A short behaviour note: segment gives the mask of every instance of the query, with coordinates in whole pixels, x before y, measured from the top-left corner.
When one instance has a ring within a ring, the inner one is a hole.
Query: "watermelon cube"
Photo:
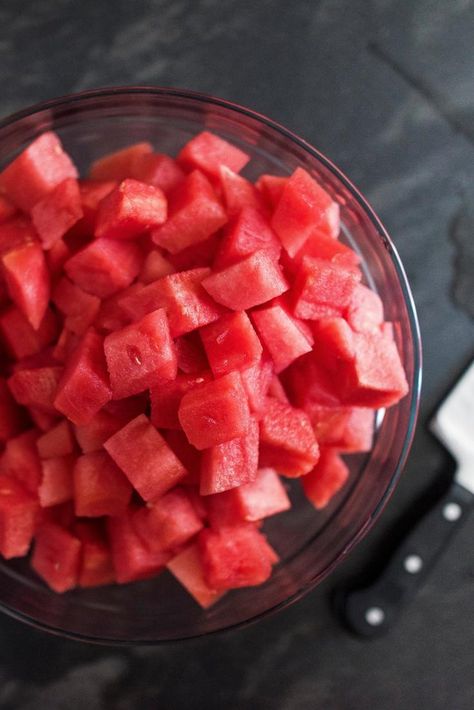
[[[221,318],[201,329],[200,334],[212,372],[217,377],[228,373],[234,370],[244,370],[260,360],[262,353],[262,345],[245,311],[225,314]]]
[[[284,403],[290,403],[288,396],[284,387],[278,375],[274,375],[271,381],[270,385],[268,389],[268,396],[272,397]]]
[[[368,408],[354,407],[347,407],[345,410],[345,416],[343,429],[339,436],[333,436],[330,445],[338,450],[347,453],[354,453],[367,452],[371,450],[373,442],[374,426],[374,421],[375,415],[373,410]]]
[[[126,475],[135,489],[145,501],[154,501],[175,485],[186,475],[186,470],[163,438],[146,416],[142,414],[135,418],[106,441],[104,447],[115,462]]]
[[[91,236],[94,232],[99,207],[101,203],[117,186],[117,181],[113,180],[79,180],[79,188],[81,199],[81,205],[83,216],[79,223],[74,227],[73,231],[78,237],[82,235]]]
[[[260,456],[259,463],[260,467],[271,467],[288,477],[299,477],[309,472],[317,463],[319,456],[319,448],[309,418],[305,412],[275,399],[268,398],[264,414],[260,421]]]
[[[284,186],[273,215],[271,224],[289,255],[293,257],[316,228],[332,236],[337,236],[339,229],[339,207],[322,187],[302,168],[297,168],[287,181]]]
[[[292,402],[299,407],[305,408],[306,404],[310,402],[329,407],[338,407],[341,403],[338,383],[328,370],[316,359],[314,351],[299,358],[282,376],[284,384]]]
[[[302,482],[303,488],[306,496],[316,509],[321,509],[325,507],[333,497],[343,486],[347,480],[349,475],[349,469],[335,449],[329,448],[322,448],[320,458],[317,464],[313,470],[303,477]]]
[[[120,407],[115,407],[113,411],[108,411],[107,406],[102,409],[95,414],[90,421],[85,424],[74,426],[74,432],[78,443],[83,453],[87,453],[101,449],[104,442],[131,420],[143,411],[143,405],[141,401],[131,398],[114,402],[115,405],[120,405]]]
[[[46,432],[50,429],[57,423],[58,417],[57,413],[48,412],[43,409],[37,407],[29,406],[28,411],[34,425],[38,429],[42,432]]]
[[[5,449],[0,459],[0,468],[3,473],[18,480],[29,492],[36,493],[42,476],[41,463],[38,454],[36,444],[38,437],[38,432],[32,429],[22,433],[6,442]]]
[[[185,174],[177,162],[165,154],[149,153],[143,153],[134,160],[132,175],[135,179],[159,188],[166,194],[170,193],[182,183],[185,177]]]
[[[37,242],[38,236],[31,221],[26,216],[16,216],[0,224],[0,256],[18,248],[22,247],[28,244]]]
[[[176,272],[206,267],[212,267],[221,238],[221,229],[203,241],[198,242],[191,245],[174,254],[168,252],[167,256],[175,271]]]
[[[210,177],[215,178],[219,177],[221,167],[224,166],[237,173],[249,162],[250,156],[238,148],[218,136],[207,131],[203,131],[187,142],[178,155],[178,162],[187,170],[193,170],[197,168],[205,173]]]
[[[352,295],[360,279],[360,274],[325,260],[308,257],[304,257],[297,274],[293,287],[293,307],[294,315],[300,318],[317,320],[325,316],[329,312],[340,316],[351,302]]]
[[[293,257],[287,260],[288,267],[294,270],[300,265],[304,257],[323,259],[340,266],[357,272],[360,259],[358,255],[349,247],[321,231],[317,230],[312,233]]]
[[[198,375],[179,375],[173,380],[166,382],[162,382],[150,389],[151,411],[151,420],[154,426],[158,428],[171,429],[181,429],[178,416],[178,412],[181,400],[184,394],[195,386],[208,382],[213,379],[211,373],[204,372]]]
[[[77,171],[69,157],[64,151],[58,136],[53,132],[49,131],[44,133],[32,142],[21,154],[0,173],[0,188],[14,204],[27,213],[41,199],[67,178],[77,178]]]
[[[120,516],[111,517],[107,519],[107,530],[111,551],[116,580],[120,584],[147,578],[155,575],[162,571],[170,558],[170,553],[162,551],[154,552],[143,542],[136,532],[132,522],[134,509],[130,508]]]
[[[0,334],[8,350],[15,358],[19,359],[34,355],[40,352],[56,338],[58,330],[57,325],[57,319],[51,310],[48,307],[38,328],[36,331],[20,310],[13,306],[0,314]]]
[[[81,557],[78,584],[81,587],[86,588],[106,585],[115,582],[115,575],[112,560],[111,552],[104,533],[100,525],[93,521],[87,522],[77,522],[74,526],[74,534],[81,542]]]
[[[65,456],[73,453],[75,444],[71,428],[67,420],[63,419],[38,438],[36,444],[40,458],[44,459]]]
[[[256,210],[262,214],[266,214],[267,210],[265,200],[257,188],[252,183],[229,168],[225,166],[221,166],[219,172],[219,178],[227,213],[230,218],[235,217],[244,209],[248,208]],[[277,243],[278,239],[273,235]]]
[[[31,564],[32,568],[46,583],[50,588],[59,593],[67,591],[75,587],[78,582],[81,553],[81,543],[79,539],[61,526],[52,522],[48,522],[41,525],[36,534]]]
[[[45,254],[46,261],[50,274],[51,280],[53,283],[59,278],[63,271],[64,263],[68,260],[71,255],[70,247],[61,239],[58,239]]]
[[[15,372],[8,380],[8,385],[16,401],[20,404],[41,409],[46,412],[55,414],[56,410],[54,404],[55,397],[62,374],[64,368],[54,366],[52,367],[43,367],[32,369],[21,369]]]
[[[197,331],[178,337],[175,341],[175,345],[177,353],[178,369],[187,374],[198,374],[205,370],[209,367],[206,355],[201,340]]]
[[[240,372],[243,386],[248,398],[250,410],[259,417],[265,406],[266,399],[274,374],[273,363],[264,355],[259,362]]]
[[[350,302],[345,313],[345,317],[353,330],[359,332],[366,332],[377,331],[382,324],[384,315],[382,302],[378,294],[362,284],[358,284],[353,291]]]
[[[270,577],[272,566],[272,560],[276,554],[270,547],[264,535],[252,524],[246,524],[217,530],[204,529],[200,534],[198,540],[206,583],[213,589],[220,591],[262,584]]]
[[[64,268],[70,279],[86,292],[101,298],[105,298],[130,285],[141,269],[142,263],[142,254],[139,245],[132,242],[101,238],[93,241],[78,252],[66,262]]]
[[[0,477],[0,553],[5,559],[9,559],[26,555],[29,549],[35,529],[38,516],[38,503],[34,496],[23,487],[20,482],[2,473]]]
[[[6,381],[3,377],[0,377],[0,442],[4,442],[13,437],[21,431],[24,425],[24,414],[13,398]]]
[[[52,301],[65,317],[64,320],[64,326],[70,331],[78,335],[82,335],[94,321],[100,308],[100,300],[98,297],[85,292],[81,288],[63,276],[56,285],[53,291],[52,297]]]
[[[132,493],[132,487],[123,473],[105,451],[97,451],[80,456],[75,463],[73,474],[73,491],[76,516],[85,517],[113,516],[122,514],[128,506]]]
[[[56,362],[65,363],[71,354],[77,347],[82,337],[74,333],[65,327],[64,327],[59,336],[52,352],[53,357]]]
[[[103,156],[92,163],[89,173],[90,178],[95,181],[120,181],[133,176],[135,163],[140,160],[142,156],[152,153],[152,147],[150,143],[146,142],[140,142]]]
[[[68,361],[59,384],[54,404],[57,410],[62,413],[74,423],[79,425],[89,422],[102,406],[112,398],[112,392],[110,388],[103,349],[103,339],[94,330],[89,330],[83,337],[79,345]]]
[[[207,609],[221,598],[223,593],[210,588],[205,579],[204,574],[204,570],[198,545],[199,544],[195,543],[186,548],[170,560],[167,564],[167,568],[180,583],[203,609]]]
[[[255,419],[251,418],[245,435],[205,449],[202,456],[201,464],[200,495],[210,495],[231,489],[255,480],[257,472],[259,453],[259,427]]]
[[[169,196],[169,214],[167,222],[162,226],[152,232],[153,241],[173,254],[177,253],[190,246],[204,241],[223,226],[227,221],[227,216],[211,185],[205,176],[197,170],[186,177],[178,189]]]
[[[73,470],[75,457],[71,455],[44,459],[42,462],[42,479],[38,490],[38,494],[40,505],[44,508],[60,504],[72,499],[73,497]]]
[[[162,433],[168,445],[187,471],[187,475],[179,482],[183,485],[190,486],[199,486],[200,475],[201,453],[189,443],[184,433],[181,429],[170,429]]]
[[[169,550],[176,550],[189,541],[203,528],[203,522],[195,511],[188,494],[184,489],[177,488],[168,492],[152,505],[139,508],[133,517],[133,523],[136,531],[143,541],[152,551]]]
[[[288,285],[278,265],[267,251],[260,250],[236,263],[210,275],[203,279],[202,284],[208,293],[219,303],[233,310],[239,311],[248,309],[266,302],[288,290]],[[245,283],[245,288],[241,287]]]
[[[114,399],[119,399],[136,394],[156,385],[163,381],[175,379],[177,371],[177,361],[176,352],[170,334],[166,314],[163,309],[159,309],[143,317],[140,321],[105,336],[104,349]]]
[[[100,203],[94,234],[98,238],[133,239],[147,230],[159,226],[165,222],[167,217],[167,202],[163,192],[160,188],[145,184],[133,179],[125,179],[111,192]]]
[[[137,293],[143,289],[143,284],[136,283],[124,289],[117,292],[111,296],[101,301],[100,308],[95,320],[94,326],[99,330],[105,332],[111,332],[122,328],[130,323],[131,319],[122,306],[122,299]]]
[[[174,273],[175,269],[169,260],[165,258],[159,249],[152,249],[147,254],[138,278],[140,282],[146,285],[151,283],[169,274]]]
[[[285,186],[289,178],[285,177],[266,174],[262,174],[255,183],[257,188],[261,193],[269,206],[273,209],[277,206]]]
[[[4,223],[16,214],[17,210],[16,206],[4,195],[0,195],[0,223]]]
[[[251,317],[260,338],[265,346],[273,361],[276,374],[280,372],[302,355],[312,350],[312,341],[304,331],[303,324],[289,314],[282,304],[277,303],[252,311]]]
[[[43,251],[38,243],[28,243],[5,254],[2,258],[3,271],[8,291],[15,304],[26,317],[34,329],[38,330],[46,312],[50,295],[50,279]]]
[[[181,401],[178,414],[181,425],[190,443],[200,450],[240,437],[247,433],[250,420],[248,401],[239,373],[233,372],[214,381],[199,385],[185,393]]]
[[[35,204],[31,211],[32,222],[41,240],[44,249],[49,249],[63,237],[67,232],[83,215],[78,181],[74,178],[67,178]]]
[[[211,272],[206,267],[169,275],[145,287],[141,291],[124,297],[120,302],[124,310],[134,321],[146,314],[159,308],[166,308],[172,338],[180,336],[214,321],[223,314],[224,309],[210,298],[202,286],[202,280]]]
[[[281,252],[281,245],[279,241],[262,212],[250,206],[245,206],[227,227],[219,245],[214,263],[214,269],[218,270],[237,262],[259,250],[267,251],[277,262]]]

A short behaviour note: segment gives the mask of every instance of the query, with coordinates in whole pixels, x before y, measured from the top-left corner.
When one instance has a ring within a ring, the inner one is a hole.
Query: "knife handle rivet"
[[[374,606],[367,609],[365,613],[365,619],[367,623],[371,626],[380,626],[384,622],[385,618],[385,612],[379,607]]]
[[[407,572],[411,574],[417,574],[421,570],[423,566],[423,560],[419,555],[413,554],[408,556],[404,560],[404,567]]]
[[[460,518],[462,514],[462,510],[460,505],[455,502],[450,502],[445,504],[442,510],[442,514],[445,519],[450,522],[454,522]]]

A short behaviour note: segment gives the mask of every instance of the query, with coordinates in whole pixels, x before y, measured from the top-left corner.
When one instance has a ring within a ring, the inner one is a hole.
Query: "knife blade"
[[[471,511],[474,500],[474,360],[438,409],[429,426],[432,432],[451,453],[456,462],[456,469],[453,479],[448,488],[429,510],[420,517],[394,550],[379,576],[368,586],[339,591],[335,596],[337,610],[352,631],[367,638],[379,636],[389,629],[406,603],[414,596]]]

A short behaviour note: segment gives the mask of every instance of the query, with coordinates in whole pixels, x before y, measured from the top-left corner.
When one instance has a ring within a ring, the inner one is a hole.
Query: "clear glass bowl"
[[[416,313],[404,270],[393,244],[372,209],[345,176],[331,162],[303,140],[267,118],[229,102],[187,91],[147,87],[130,87],[91,91],[46,102],[15,114],[0,123],[0,167],[8,163],[26,145],[45,130],[55,129],[81,170],[86,170],[92,159],[136,141],[150,140],[158,151],[174,154],[191,137],[205,128],[214,131],[249,152],[253,160],[243,174],[255,179],[261,173],[289,174],[299,165],[308,170],[341,205],[342,238],[360,254],[366,279],[383,299],[387,319],[395,323],[395,334],[410,387],[410,393],[398,405],[378,414],[374,447],[368,456],[348,456],[351,468],[350,482],[323,512],[316,512],[303,498],[297,485],[292,486],[293,509],[268,522],[265,528],[281,559],[270,580],[263,586],[229,593],[210,610],[203,612],[167,572],[154,580],[126,585],[74,591],[61,595],[51,592],[29,568],[27,560],[0,561],[0,608],[11,616],[46,630],[87,641],[110,643],[153,643],[199,636],[251,622],[298,599],[325,578],[368,531],[384,507],[401,474],[411,444],[417,413],[421,376],[421,349]]]

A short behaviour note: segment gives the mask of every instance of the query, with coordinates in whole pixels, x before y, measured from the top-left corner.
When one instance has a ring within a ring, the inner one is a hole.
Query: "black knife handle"
[[[425,515],[421,517],[401,542],[374,583],[367,587],[348,591],[339,596],[338,603],[339,611],[350,628],[358,634],[367,637],[379,636],[390,628],[402,607],[413,597],[425,580],[430,570],[441,555],[453,535],[460,527],[466,518],[472,506],[474,495],[457,483],[452,483],[448,490]]]

